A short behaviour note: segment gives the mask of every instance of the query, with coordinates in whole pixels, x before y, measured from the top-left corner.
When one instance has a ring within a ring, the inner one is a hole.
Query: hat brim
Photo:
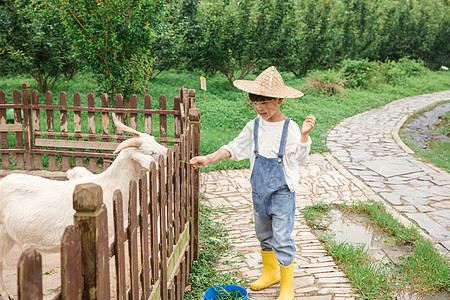
[[[248,93],[269,97],[276,98],[299,98],[304,95],[302,92],[290,87],[285,85],[279,89],[275,90],[271,90],[264,86],[254,81],[248,80],[235,80],[233,83],[234,86],[239,89]]]

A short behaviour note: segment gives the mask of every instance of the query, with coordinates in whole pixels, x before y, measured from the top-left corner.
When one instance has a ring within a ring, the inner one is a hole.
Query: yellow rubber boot
[[[261,290],[266,288],[280,281],[279,263],[273,251],[261,251],[263,266],[263,271],[261,277],[257,280],[251,283],[250,288],[253,290]]]
[[[287,266],[280,266],[281,275],[280,294],[277,300],[293,300],[294,298],[294,293],[293,274],[294,264],[292,263],[291,265]]]

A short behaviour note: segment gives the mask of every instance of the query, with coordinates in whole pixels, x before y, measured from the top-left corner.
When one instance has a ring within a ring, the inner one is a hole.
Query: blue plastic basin
[[[248,300],[248,293],[245,288],[235,285],[222,285],[220,286],[212,287],[207,290],[204,295],[204,300],[213,300],[218,299],[220,295],[220,291],[224,288],[226,292],[231,292],[234,290],[241,293],[243,297],[238,299]]]

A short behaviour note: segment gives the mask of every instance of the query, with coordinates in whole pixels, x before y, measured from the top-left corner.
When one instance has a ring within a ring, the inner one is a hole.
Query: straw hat
[[[293,88],[286,86],[280,74],[273,65],[262,72],[254,81],[248,80],[236,80],[232,83],[235,87],[246,92],[258,95],[275,98],[298,98],[304,95],[303,93]]]

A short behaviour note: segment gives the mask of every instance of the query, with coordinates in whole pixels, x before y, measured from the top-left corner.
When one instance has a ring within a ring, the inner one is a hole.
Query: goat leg
[[[3,261],[5,257],[9,252],[13,245],[13,241],[11,239],[7,234],[4,224],[0,224],[0,294],[3,299],[4,300],[13,300],[13,296],[8,292],[4,284],[3,275]]]

